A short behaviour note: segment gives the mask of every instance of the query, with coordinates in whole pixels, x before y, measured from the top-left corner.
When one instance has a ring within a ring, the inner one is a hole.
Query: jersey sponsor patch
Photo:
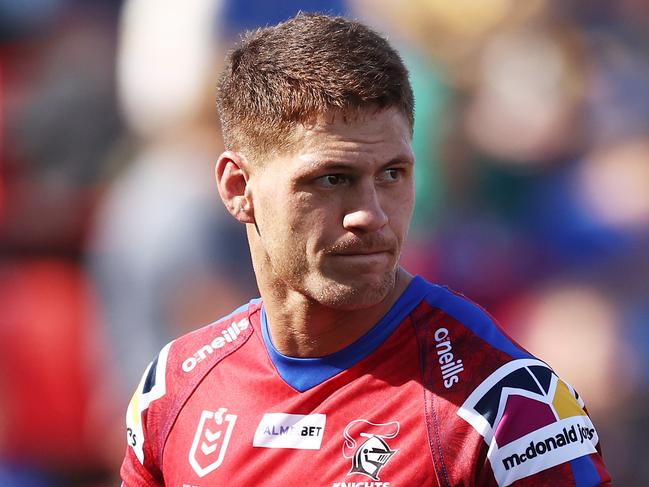
[[[503,486],[573,459],[596,452],[598,437],[591,420],[584,411],[584,403],[574,389],[556,376],[547,365],[537,359],[518,359],[503,365],[480,384],[467,399],[457,413],[472,426],[484,439],[488,446],[488,457],[498,484]]]
[[[189,453],[188,459],[191,466],[195,472],[199,477],[203,477],[218,468],[223,462],[232,433],[237,419],[237,415],[227,413],[227,408],[220,408],[215,411],[202,411]]]
[[[146,369],[140,382],[128,406],[126,415],[127,437],[127,443],[134,451],[140,463],[144,464],[144,458],[143,447],[145,440],[142,423],[142,414],[149,406],[154,401],[164,396],[166,392],[166,369],[169,350],[173,342],[169,342],[160,352],[157,358],[152,361]]]
[[[254,447],[320,450],[326,422],[326,414],[320,414],[302,415],[282,413],[265,413],[256,430],[253,441]]]

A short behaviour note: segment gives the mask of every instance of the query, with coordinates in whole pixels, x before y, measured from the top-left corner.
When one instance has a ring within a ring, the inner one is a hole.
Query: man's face
[[[364,110],[346,120],[340,113],[324,116],[311,126],[296,128],[296,150],[263,162],[250,178],[257,232],[249,229],[256,271],[264,282],[271,282],[277,292],[295,291],[326,306],[338,309],[360,309],[380,303],[394,287],[400,252],[405,239],[414,204],[413,155],[408,121],[399,110],[393,108],[379,111]]]

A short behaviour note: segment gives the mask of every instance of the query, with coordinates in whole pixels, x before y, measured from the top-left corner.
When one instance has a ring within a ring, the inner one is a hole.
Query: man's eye
[[[391,182],[399,180],[399,179],[401,175],[401,170],[395,168],[391,168],[383,171],[380,176],[380,179],[385,180],[383,181]]]
[[[339,174],[332,174],[326,175],[321,177],[316,180],[318,184],[324,187],[335,187],[349,182],[349,180],[346,176]]]

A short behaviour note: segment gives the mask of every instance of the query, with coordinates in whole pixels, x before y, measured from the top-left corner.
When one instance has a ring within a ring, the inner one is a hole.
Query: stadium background
[[[410,67],[416,95],[417,206],[403,265],[434,281],[450,285],[488,308],[511,334],[548,362],[584,396],[603,442],[605,457],[618,486],[649,485],[649,401],[649,3],[639,0],[597,1],[433,0],[355,0],[351,1],[157,0],[0,0],[0,486],[113,486],[124,447],[123,412],[142,369],[168,339],[210,321],[256,294],[242,229],[225,216],[212,181],[212,166],[221,147],[214,112],[214,84],[225,50],[241,30],[285,19],[300,9],[344,14],[366,21],[390,37]]]

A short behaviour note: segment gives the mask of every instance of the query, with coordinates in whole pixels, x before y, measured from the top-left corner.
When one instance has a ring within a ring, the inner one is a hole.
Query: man
[[[249,34],[229,56],[218,98],[226,150],[215,165],[218,190],[228,211],[245,225],[261,298],[250,302],[219,321],[168,344],[148,368],[127,411],[129,445],[121,471],[125,486],[304,485],[371,487],[438,485],[605,485],[611,481],[600,456],[596,432],[577,393],[542,363],[509,339],[482,309],[447,289],[412,276],[397,265],[414,204],[412,136],[413,98],[406,70],[396,52],[381,37],[359,23],[324,16],[300,15],[284,23]]]

